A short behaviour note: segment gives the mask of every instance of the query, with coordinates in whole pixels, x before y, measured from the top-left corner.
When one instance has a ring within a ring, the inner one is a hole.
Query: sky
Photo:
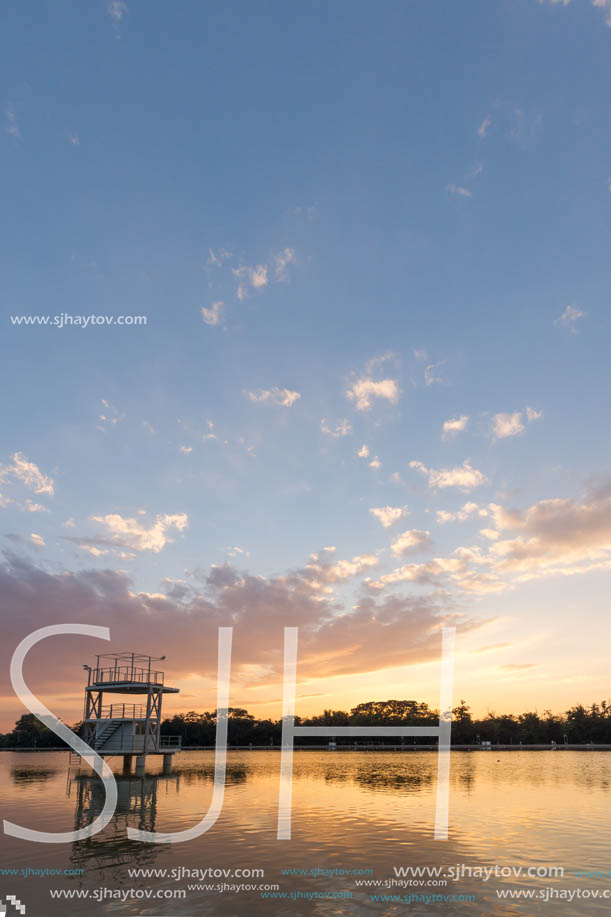
[[[267,3],[53,2],[4,4],[0,65],[2,213],[1,262],[0,604],[3,630],[0,694],[4,729],[23,712],[8,679],[9,658],[20,640],[39,626],[76,621],[110,626],[112,641],[54,637],[32,652],[25,669],[31,689],[68,722],[80,716],[82,664],[111,649],[166,654],[167,679],[182,689],[167,710],[214,709],[217,626],[234,626],[231,703],[259,716],[280,715],[283,629],[299,626],[297,713],[304,715],[394,696],[438,703],[441,627],[457,627],[454,697],[468,700],[475,713],[554,709],[607,698],[608,588],[611,567],[609,242],[611,215],[611,0],[505,0]]]

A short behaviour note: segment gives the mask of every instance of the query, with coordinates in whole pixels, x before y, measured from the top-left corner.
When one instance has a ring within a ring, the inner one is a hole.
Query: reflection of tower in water
[[[129,775],[115,775],[118,794],[117,806],[112,820],[102,832],[73,844],[70,861],[81,868],[88,866],[95,868],[128,864],[153,862],[159,850],[159,845],[138,843],[128,840],[127,826],[150,832],[155,832],[158,792],[178,795],[180,784],[180,774],[173,773],[168,775],[136,777]],[[101,813],[105,799],[105,786],[98,777],[76,773],[68,782],[68,795],[74,795],[76,800],[74,830],[80,830],[92,822]]]

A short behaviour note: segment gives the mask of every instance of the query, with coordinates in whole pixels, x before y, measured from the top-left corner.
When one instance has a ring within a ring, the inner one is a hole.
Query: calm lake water
[[[500,900],[497,889],[611,890],[611,878],[576,878],[574,870],[611,870],[611,752],[452,752],[449,841],[433,841],[437,758],[434,752],[295,752],[293,794],[293,838],[289,841],[276,840],[280,753],[229,751],[224,807],[215,827],[194,841],[170,845],[146,845],[126,840],[126,825],[159,831],[176,831],[195,825],[207,811],[212,789],[215,753],[206,751],[177,754],[172,775],[161,776],[159,759],[150,758],[146,777],[118,777],[119,805],[113,821],[101,834],[78,844],[38,845],[2,835],[2,868],[84,869],[83,876],[24,877],[0,875],[1,895],[14,894],[27,905],[27,916],[52,914],[98,915],[275,915],[468,914],[594,914],[611,912],[611,899]],[[49,831],[68,831],[88,823],[99,811],[104,795],[86,767],[69,775],[67,753],[1,753],[0,758],[0,810],[2,817],[22,826]],[[141,900],[53,900],[48,889],[177,890],[199,881],[191,878],[132,878],[127,871],[138,867],[164,869],[264,869],[264,878],[205,878],[201,884],[278,885],[281,892],[322,893],[351,892],[352,899],[262,899],[260,888],[240,891],[190,890],[185,899]],[[441,887],[357,887],[354,881],[395,879],[393,867],[460,865],[476,867],[562,866],[566,874],[556,878],[464,878]],[[474,903],[371,901],[371,894],[411,894],[475,895]],[[369,876],[286,876],[282,869],[373,870]]]

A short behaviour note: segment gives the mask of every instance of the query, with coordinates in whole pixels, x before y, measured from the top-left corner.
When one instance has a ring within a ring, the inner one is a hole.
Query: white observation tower
[[[164,672],[157,670],[155,664],[164,660],[166,656],[158,657],[122,652],[98,655],[95,667],[83,666],[88,672],[88,683],[85,689],[85,703],[83,738],[101,757],[122,756],[124,760],[124,772],[130,773],[132,757],[136,755],[136,775],[144,774],[146,755],[164,755],[164,771],[171,769],[172,757],[181,747],[181,737],[160,736],[163,694],[177,694],[179,689],[164,685]],[[111,695],[108,701],[104,695]]]

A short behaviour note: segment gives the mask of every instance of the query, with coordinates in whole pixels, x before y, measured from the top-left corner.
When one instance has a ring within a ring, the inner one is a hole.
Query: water
[[[2,836],[2,868],[83,869],[83,876],[1,877],[2,895],[14,894],[27,905],[27,915],[152,915],[174,917],[199,914],[350,915],[440,914],[465,913],[482,915],[539,914],[585,915],[610,912],[611,899],[500,900],[496,889],[611,890],[611,879],[574,877],[574,870],[611,870],[611,754],[603,752],[452,752],[449,841],[433,841],[437,760],[435,752],[295,752],[291,841],[276,840],[280,756],[276,751],[229,751],[225,801],[217,825],[196,840],[174,845],[150,845],[127,841],[126,826],[159,831],[177,831],[198,823],[211,801],[214,752],[184,752],[176,757],[172,775],[160,775],[160,759],[150,758],[145,778],[118,778],[119,803],[115,817],[101,834],[76,844],[42,845]],[[88,823],[100,810],[104,793],[87,768],[69,775],[67,753],[1,753],[0,758],[0,810],[3,818],[25,827],[49,831],[68,831]],[[62,901],[50,898],[49,889],[177,890],[199,882],[194,878],[132,878],[127,870],[139,867],[163,869],[264,869],[264,878],[205,878],[202,884],[278,885],[281,892],[352,892],[352,899],[262,899],[260,889],[240,891],[191,890],[184,899]],[[464,878],[441,887],[356,887],[354,876],[285,876],[280,869],[370,869],[373,873],[356,879],[393,879],[395,866],[457,865],[515,867],[562,866],[566,875],[554,878]],[[475,902],[372,902],[370,894],[475,895]]]

